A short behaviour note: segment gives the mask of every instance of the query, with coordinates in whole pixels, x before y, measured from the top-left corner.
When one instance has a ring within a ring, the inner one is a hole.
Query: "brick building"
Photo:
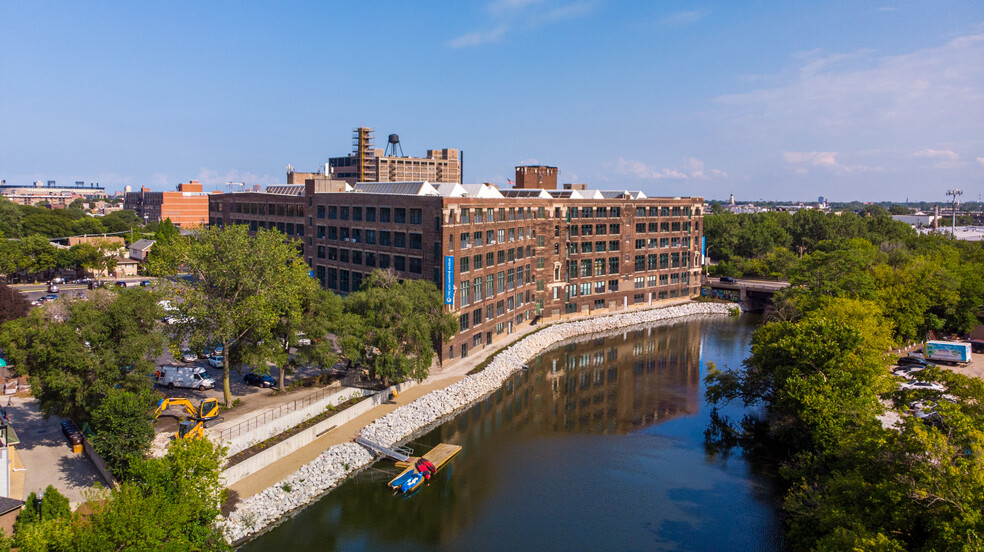
[[[135,211],[138,216],[147,222],[162,221],[169,218],[175,226],[184,227],[203,225],[207,222],[209,205],[208,194],[203,191],[203,186],[196,180],[192,180],[188,183],[182,183],[178,185],[176,191],[162,191],[154,192],[143,186],[139,192],[126,192],[124,198],[124,208]]]
[[[324,287],[343,294],[358,290],[363,279],[375,268],[394,270],[399,278],[427,278],[443,290],[446,306],[460,318],[461,330],[441,352],[442,360],[458,358],[477,348],[487,347],[538,315],[548,319],[569,315],[618,311],[663,300],[698,295],[703,198],[650,198],[639,192],[525,188],[501,191],[490,185],[432,184],[428,182],[361,183],[350,188],[309,180],[303,185],[270,187],[267,191],[211,195],[209,224],[247,224],[251,230],[275,228],[300,241],[303,257]]]
[[[353,152],[345,157],[330,157],[325,173],[329,173],[335,178],[354,184],[358,182],[387,182],[426,181],[436,183],[462,183],[462,153],[456,148],[435,149],[427,150],[425,157],[387,155],[385,150],[373,147],[373,129],[362,127],[354,130],[353,143]]]

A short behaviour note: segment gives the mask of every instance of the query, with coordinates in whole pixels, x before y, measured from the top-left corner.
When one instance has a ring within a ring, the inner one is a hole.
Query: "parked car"
[[[64,284],[65,282],[64,278],[58,277],[54,277],[50,282],[50,284]]]
[[[218,368],[223,368],[223,359],[219,356],[212,356],[208,360],[209,367]]]
[[[94,289],[105,286],[102,282],[94,281],[90,281],[88,284],[88,289]]]
[[[142,287],[147,287],[151,285],[151,281],[149,280],[143,280],[139,282],[139,285]]]
[[[52,301],[58,299],[58,296],[53,294],[50,294],[45,296],[42,298],[46,301]]]
[[[92,279],[87,277],[83,277],[75,280],[73,280],[69,283],[76,284],[87,284],[92,282]]]
[[[723,283],[736,283],[737,281],[735,278],[727,276],[726,276],[718,278],[720,279],[718,280]]]
[[[58,285],[53,284],[49,284],[48,288],[47,289],[49,293],[58,293],[60,289]]]
[[[946,391],[946,388],[941,384],[933,382],[915,381],[917,382],[905,383],[899,386],[900,388],[906,390],[930,390],[940,392]]]
[[[297,334],[298,338],[297,341],[297,345],[302,346],[307,346],[312,344],[311,339],[306,336],[302,331]]]
[[[198,354],[198,358],[201,359],[207,359],[211,357],[213,353],[213,350],[209,347],[204,348],[206,349],[201,350]]]
[[[895,373],[896,375],[911,379],[914,378],[917,373],[925,370],[925,367],[917,365],[910,365],[908,366],[902,366],[895,369]]]
[[[181,360],[186,363],[195,362],[197,359],[197,355],[189,350],[185,350],[181,352]]]
[[[128,287],[129,283],[125,281],[118,281],[114,284],[118,287]]]
[[[249,373],[244,376],[244,382],[249,385],[252,385],[263,388],[272,388],[277,384],[276,380],[269,375],[264,375],[253,373]]]
[[[933,367],[937,366],[935,364],[922,358],[910,356],[898,358],[897,365],[900,366],[912,366]]]

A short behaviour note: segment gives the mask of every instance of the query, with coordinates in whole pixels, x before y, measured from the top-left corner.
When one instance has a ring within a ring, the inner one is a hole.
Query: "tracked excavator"
[[[204,437],[203,429],[223,420],[219,415],[219,403],[217,398],[207,398],[202,400],[197,408],[186,398],[162,398],[154,412],[155,420],[171,406],[182,406],[193,419],[180,422],[178,430],[174,435],[174,439],[195,439]]]

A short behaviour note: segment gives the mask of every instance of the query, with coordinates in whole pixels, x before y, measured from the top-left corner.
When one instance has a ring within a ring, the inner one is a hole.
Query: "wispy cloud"
[[[976,157],[976,162],[982,166],[984,166],[984,157]]]
[[[560,2],[548,0],[496,0],[486,5],[486,11],[490,17],[484,29],[470,31],[459,35],[448,42],[449,47],[458,49],[483,45],[500,41],[509,32],[517,28],[533,29],[557,22],[586,16],[592,13],[600,4],[602,0],[579,0],[571,2]]]
[[[727,173],[717,169],[706,169],[704,161],[691,157],[685,158],[681,166],[676,168],[659,168],[641,161],[626,159],[620,156],[615,164],[615,172],[622,175],[631,176],[641,180],[676,179],[695,179],[699,180],[711,178],[727,178]]]
[[[942,158],[952,160],[957,160],[960,156],[951,150],[946,150],[926,149],[924,150],[918,151],[913,154],[914,157],[927,158]]]
[[[450,41],[449,44],[452,48],[462,48],[482,45],[498,41],[506,31],[507,27],[503,25],[486,31],[475,31],[463,34]]]
[[[667,27],[679,27],[692,24],[698,22],[706,17],[709,13],[708,11],[700,10],[694,10],[692,11],[681,11],[669,14],[660,19],[660,25]]]
[[[937,46],[889,56],[879,56],[873,51],[838,52],[810,51],[791,56],[791,66],[779,74],[765,76],[744,85],[756,87],[746,92],[716,97],[720,127],[735,136],[759,136],[773,144],[798,144],[802,149],[776,152],[788,167],[801,174],[814,172],[838,175],[964,167],[971,164],[960,160],[959,152],[980,150],[979,121],[984,120],[984,34],[978,30]],[[938,145],[926,149],[926,143]]]

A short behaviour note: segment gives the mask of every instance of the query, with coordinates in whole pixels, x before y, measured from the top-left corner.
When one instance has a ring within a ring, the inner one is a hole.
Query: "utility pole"
[[[955,225],[956,211],[958,203],[958,197],[962,195],[963,191],[960,189],[951,189],[946,192],[947,196],[952,196],[952,209],[951,238],[956,240],[955,233]]]

